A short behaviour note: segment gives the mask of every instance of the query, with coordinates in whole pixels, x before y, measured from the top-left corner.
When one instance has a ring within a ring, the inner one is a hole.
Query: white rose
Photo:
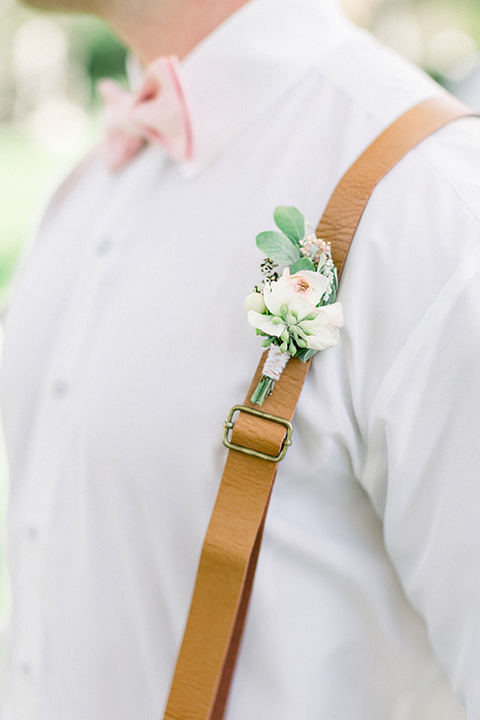
[[[301,271],[291,276],[288,268],[286,268],[278,281],[266,285],[264,292],[266,306],[273,315],[280,315],[280,308],[285,304],[291,312],[296,313],[300,319],[305,317],[315,310],[316,306],[328,288],[328,279],[321,274],[313,271]]]
[[[264,292],[264,302],[271,315],[265,315],[252,307],[248,309],[248,323],[270,336],[279,337],[286,331],[290,334],[293,327],[309,349],[320,350],[336,345],[339,337],[339,328],[343,326],[343,313],[341,304],[337,303],[320,307],[315,307],[328,288],[328,279],[318,273],[311,271],[302,271],[291,276],[287,267],[279,280],[266,285]]]

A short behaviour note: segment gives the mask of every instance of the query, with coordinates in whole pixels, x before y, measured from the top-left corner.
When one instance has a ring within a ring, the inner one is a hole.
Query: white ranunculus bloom
[[[343,326],[343,313],[341,303],[317,307],[329,284],[328,279],[314,271],[303,271],[291,275],[287,267],[278,281],[270,283],[264,288],[264,298],[265,304],[271,315],[265,315],[253,308],[248,310],[248,321],[252,326],[273,337],[280,337],[285,330],[290,333],[290,329],[295,327],[296,331],[303,339],[310,350],[321,350],[336,345],[339,337],[339,328]]]
[[[274,315],[280,315],[280,308],[285,304],[291,312],[298,314],[299,319],[305,317],[313,311],[328,287],[328,279],[319,273],[311,271],[301,271],[291,276],[288,268],[286,268],[279,280],[266,285],[264,292],[265,303],[269,311]]]

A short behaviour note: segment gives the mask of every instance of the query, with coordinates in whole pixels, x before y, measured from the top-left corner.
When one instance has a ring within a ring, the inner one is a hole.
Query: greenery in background
[[[95,99],[94,84],[98,79],[105,76],[121,79],[125,76],[125,63],[126,51],[109,29],[104,23],[90,16],[74,15],[57,15],[53,13],[44,13],[43,17],[53,21],[66,32],[69,40],[70,57],[85,68],[91,80],[91,99]],[[28,20],[43,15],[37,12],[32,12],[19,5],[10,6],[6,9],[2,9],[2,0],[0,0],[0,43],[2,47],[2,56],[7,59],[11,54],[12,46],[16,30]]]
[[[91,81],[91,100],[94,104],[96,100],[95,89],[95,84],[101,77],[111,77],[121,81],[125,75],[125,68],[126,50],[104,24],[91,18],[63,18],[62,23],[68,32],[71,42],[71,52],[73,57],[84,64]]]
[[[30,237],[44,203],[61,177],[85,150],[85,138],[76,147],[74,142],[70,151],[62,156],[53,156],[42,148],[25,126],[21,123],[9,122],[6,116],[0,126],[0,196],[9,200],[0,204],[0,307],[3,303],[8,283],[20,255],[23,244]],[[71,59],[86,69],[89,80],[89,97],[85,99],[92,112],[92,139],[95,111],[99,103],[94,87],[101,77],[114,77],[120,81],[124,80],[125,57],[127,53],[103,23],[87,17],[58,16],[57,22],[68,33]],[[0,20],[4,22],[0,30],[0,42],[4,40],[4,53],[11,43],[15,30],[32,14],[19,6],[4,18],[0,14]]]
[[[409,5],[414,13],[418,13],[421,18],[429,18],[424,20],[425,26],[438,24],[438,29],[452,28],[460,30],[471,36],[475,40],[477,47],[480,47],[480,8],[478,0],[409,0]],[[422,64],[424,70],[430,74],[435,80],[448,88],[450,84],[450,80],[440,68],[431,65],[427,56]],[[437,28],[433,27],[433,31]]]

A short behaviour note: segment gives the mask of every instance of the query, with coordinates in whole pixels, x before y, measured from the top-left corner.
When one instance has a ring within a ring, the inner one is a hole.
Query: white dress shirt
[[[441,91],[427,77],[353,27],[328,0],[252,0],[204,41],[182,63],[193,115],[197,153],[195,164],[177,165],[157,147],[146,148],[123,170],[112,174],[96,156],[66,185],[49,210],[29,258],[18,277],[6,318],[2,378],[2,410],[11,471],[7,550],[14,596],[2,720],[158,720],[162,715],[189,606],[200,551],[227,452],[221,443],[222,423],[231,405],[243,401],[260,353],[260,340],[247,322],[243,300],[261,277],[255,235],[273,227],[275,206],[295,205],[315,226],[340,175],[388,123],[411,106]],[[316,355],[298,406],[293,445],[279,468],[226,720],[480,720],[480,442],[478,437],[480,388],[480,122],[472,118],[455,122],[411,152],[378,186],[362,219],[340,286],[345,322],[339,345]]]

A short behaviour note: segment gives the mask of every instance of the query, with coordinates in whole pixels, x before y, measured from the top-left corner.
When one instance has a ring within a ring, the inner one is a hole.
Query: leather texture
[[[317,236],[332,244],[332,257],[340,276],[353,237],[367,203],[376,185],[406,154],[424,139],[454,119],[476,114],[455,98],[445,93],[427,100],[415,106],[399,118],[391,125],[370,145],[345,174],[334,191],[316,231]]]
[[[268,505],[278,465],[230,449],[222,480],[202,550],[192,602],[172,684],[164,720],[222,720],[246,613]],[[317,236],[332,243],[332,253],[340,276],[352,240],[366,204],[376,184],[406,153],[423,139],[455,118],[473,114],[469,109],[448,95],[441,95],[418,105],[397,120],[365,151],[344,176],[334,192],[317,229]],[[264,403],[262,411],[291,421],[310,364],[292,358],[288,363],[272,394]],[[285,435],[285,427],[241,412],[233,429],[232,442],[273,455],[280,451]],[[264,362],[262,356],[244,404],[253,407],[249,399],[260,379]]]

